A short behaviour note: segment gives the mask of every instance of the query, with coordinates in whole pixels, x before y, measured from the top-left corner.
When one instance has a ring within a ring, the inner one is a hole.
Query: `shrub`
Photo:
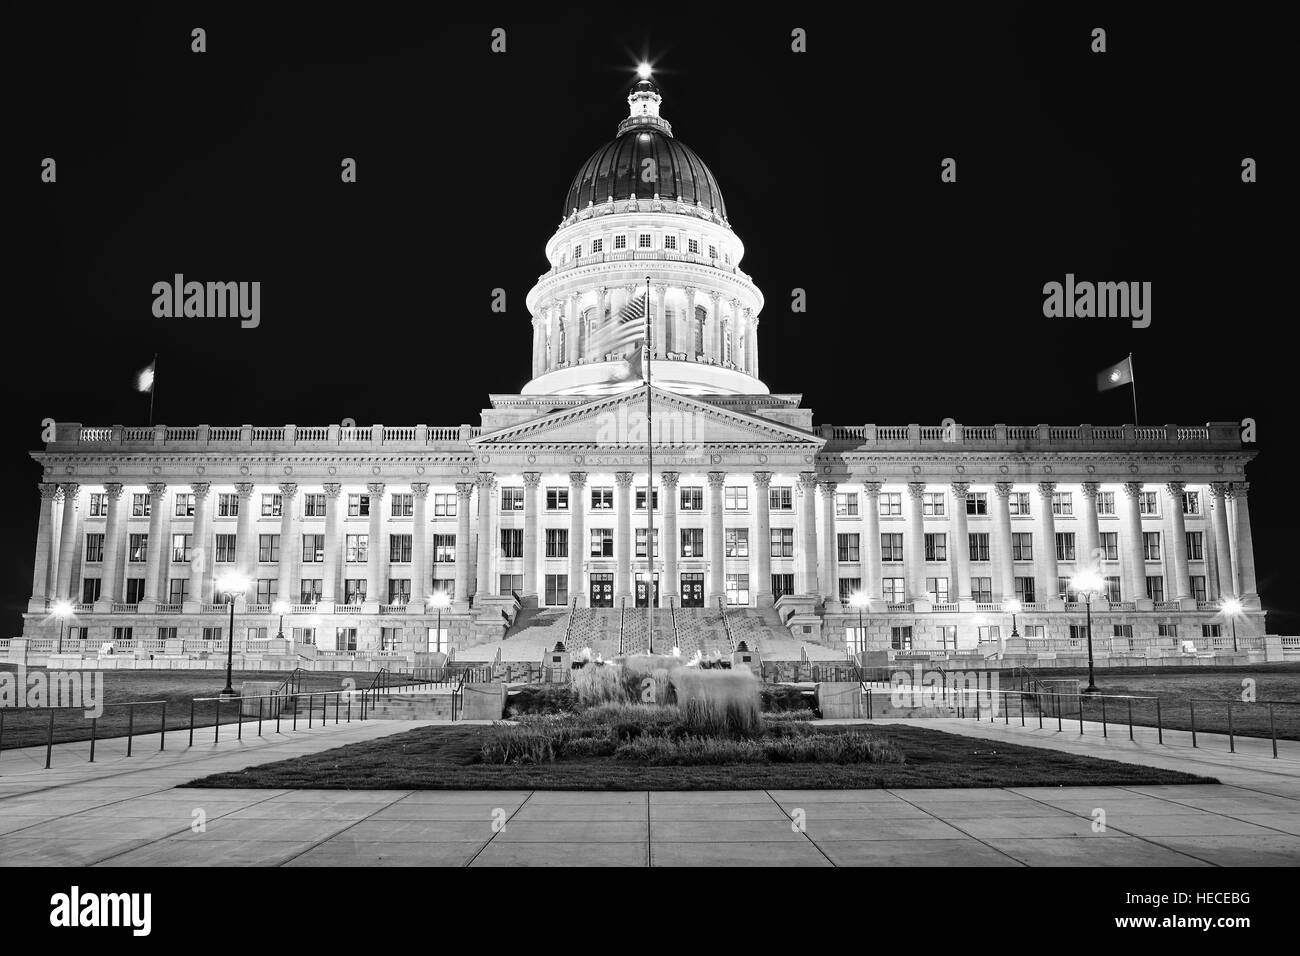
[[[745,763],[762,763],[766,760],[761,743],[751,740],[722,739],[714,737],[686,736],[677,741],[666,737],[644,736],[630,742],[621,744],[615,752],[616,759],[644,762],[651,765],[711,765]]]
[[[812,712],[814,707],[814,699],[812,695],[805,694],[800,688],[789,685],[766,685],[761,688],[761,698],[762,708],[765,713]]]
[[[617,665],[589,663],[575,672],[571,687],[577,702],[585,708],[612,702],[622,702],[628,700],[624,686],[620,681],[620,669]]]
[[[624,691],[624,699],[630,702],[665,704],[674,702],[672,682],[674,675],[685,666],[679,657],[655,655],[632,655],[623,660],[621,666],[621,681]]]
[[[561,757],[579,759],[597,757],[608,757],[614,755],[618,746],[615,740],[608,736],[592,736],[569,739],[564,742]]]
[[[526,685],[515,693],[508,696],[504,713],[505,717],[512,717],[539,714],[574,713],[578,706],[578,698],[571,686],[560,684]]]
[[[659,735],[680,736],[684,731],[680,712],[675,706],[640,704],[612,703],[590,708],[580,716],[580,723],[586,726],[607,728],[615,740],[624,741],[631,740],[643,735]]]
[[[784,763],[903,763],[904,759],[900,750],[891,742],[856,732],[819,733],[797,736],[788,736],[764,741],[762,747],[765,757],[773,762]]]
[[[503,726],[496,728],[494,733],[481,747],[481,759],[483,763],[500,764],[550,763],[556,759],[556,732],[532,727],[513,727]]]
[[[718,670],[702,671],[697,668],[683,668],[673,674],[678,705],[682,710],[684,722],[691,733],[737,737],[754,737],[762,732],[758,681],[749,670]]]

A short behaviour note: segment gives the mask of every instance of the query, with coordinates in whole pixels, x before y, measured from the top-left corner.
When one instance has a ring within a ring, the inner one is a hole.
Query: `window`
[[[971,492],[967,494],[966,507],[968,515],[988,515],[988,510],[987,493],[983,492]]]
[[[401,648],[401,637],[402,629],[399,627],[381,627],[381,650],[391,652],[399,651]]]
[[[635,556],[639,558],[643,558],[647,557],[646,543],[646,528],[637,528],[635,531]],[[654,531],[655,553],[657,558],[661,553],[659,542],[659,529],[655,527]]]
[[[891,647],[895,650],[905,650],[910,651],[912,648],[912,626],[891,626]]]
[[[1162,637],[1177,638],[1178,633],[1176,624],[1168,623],[1160,623],[1158,626],[1158,636]]]
[[[923,515],[927,517],[941,517],[945,515],[946,501],[945,493],[939,492],[925,492],[922,499],[923,505]]]
[[[726,557],[749,557],[748,528],[727,528],[724,533]]]
[[[794,531],[790,528],[770,528],[770,557],[793,557],[793,549]]]
[[[233,563],[236,559],[236,534],[215,534],[215,563]]]
[[[1146,596],[1151,600],[1158,603],[1164,601],[1163,576],[1146,576]]]
[[[1118,561],[1118,532],[1102,532],[1099,536],[1099,546],[1104,560],[1111,561]]]
[[[390,563],[411,563],[413,556],[413,536],[409,534],[390,534]]]
[[[368,559],[368,534],[351,534],[345,536],[345,546],[346,552],[345,561],[349,563],[365,563]],[[304,540],[308,537],[323,538],[323,536],[317,535],[313,536],[304,536]],[[308,560],[305,555],[303,560]]]
[[[85,578],[82,583],[83,588],[82,597],[82,603],[87,604],[92,604],[99,600],[101,595],[101,578]]]
[[[499,574],[499,589],[498,593],[501,595],[508,595],[514,592],[522,590],[523,584],[523,574]]]
[[[591,490],[591,510],[612,510],[614,505],[613,491],[612,487],[593,487]]]
[[[903,535],[899,533],[881,533],[881,562],[903,562]]]
[[[1013,516],[1027,516],[1031,515],[1031,497],[1029,492],[1013,492],[1008,497],[1009,514]]]
[[[320,600],[322,595],[322,579],[313,579],[303,578],[300,582],[300,604],[307,605],[317,604]]]
[[[172,534],[172,562],[189,562],[191,559],[191,534]]]
[[[837,561],[842,562],[858,562],[860,558],[860,537],[858,533],[837,533]]]
[[[457,498],[455,494],[451,493],[434,493],[434,517],[455,517],[457,514]]]
[[[546,490],[546,502],[545,507],[547,511],[568,511],[569,507],[569,489],[562,487],[548,487]]]
[[[1071,640],[1078,641],[1086,640],[1087,636],[1087,629],[1086,625],[1071,624],[1069,627],[1069,636]]]
[[[702,528],[689,528],[681,530],[681,557],[694,557],[699,558],[704,557],[704,533]]]
[[[646,487],[635,488],[634,495],[634,508],[638,511],[646,511]],[[660,507],[660,502],[658,492],[659,488],[655,488],[653,496],[653,507],[657,512]]]
[[[128,562],[133,563],[142,563],[147,561],[148,539],[148,533],[133,533],[129,535],[128,544]]]
[[[749,575],[745,573],[728,573],[725,577],[725,588],[727,604],[745,606],[749,605]]]
[[[690,254],[699,255],[700,245],[699,240],[694,238],[688,238],[687,242],[688,246],[688,253]]]
[[[264,493],[261,497],[261,517],[282,517],[282,495],[273,493]]]
[[[1203,548],[1204,537],[1203,532],[1186,532],[1186,549],[1188,560],[1203,560],[1204,556],[1204,546]]]
[[[1079,594],[1074,590],[1072,582],[1074,580],[1068,575],[1060,575],[1057,579],[1057,594],[1065,601],[1069,603],[1075,603],[1079,602],[1080,598]]]
[[[696,486],[682,487],[680,490],[680,509],[683,511],[704,511],[704,499],[702,487]]]
[[[1054,492],[1052,496],[1052,508],[1054,516],[1069,517],[1073,515],[1072,492]]]
[[[316,641],[316,629],[305,627],[293,627],[291,630],[292,640],[297,644],[314,645]]]
[[[434,534],[432,537],[433,541],[434,563],[454,563],[456,559],[456,534]]]
[[[837,517],[857,517],[859,513],[858,497],[857,493],[851,492],[846,493],[836,493],[835,498],[835,513]]]
[[[318,563],[324,561],[325,538],[324,534],[306,534],[302,535],[303,542],[302,559],[303,563]]]
[[[793,511],[793,488],[788,486],[769,487],[769,510],[774,511]]]
[[[1024,631],[1024,637],[1041,639],[1045,637],[1045,629],[1043,625],[1025,625],[1023,629]]]
[[[972,598],[976,603],[992,603],[991,577],[974,577],[970,578]]]
[[[204,627],[202,631],[202,639],[205,641],[211,641],[215,642],[222,641],[223,637],[223,627]]]
[[[1188,515],[1199,515],[1202,513],[1201,508],[1201,497],[1199,491],[1188,491],[1183,493],[1183,499],[1184,513]]]
[[[524,487],[506,486],[500,489],[500,508],[501,512],[524,511]]]
[[[990,537],[989,533],[969,533],[969,560],[974,561],[990,561],[989,543]]]
[[[977,627],[977,640],[981,643],[991,643],[1000,642],[1000,625],[992,625],[990,626],[981,626]]]
[[[592,254],[599,254],[603,252],[603,238],[597,238],[592,240],[590,246]]]
[[[643,249],[648,249],[652,248],[652,236],[649,234],[638,234],[638,248]]]
[[[130,641],[133,640],[133,628],[120,626],[112,628],[112,638],[114,642]]]
[[[741,486],[729,486],[724,488],[724,511],[748,511],[748,488]]]
[[[885,602],[891,604],[904,603],[906,599],[905,579],[900,577],[884,577],[882,581],[882,596]]]
[[[396,518],[404,518],[413,516],[413,506],[414,496],[410,493],[394,493],[391,497],[391,517]]]
[[[1126,624],[1113,624],[1112,629],[1113,637],[1128,639],[1132,640],[1133,634],[1132,625]]]
[[[364,603],[366,599],[367,585],[367,579],[345,579],[344,584],[345,605],[359,605]]]
[[[1211,638],[1216,638],[1221,636],[1221,625],[1217,624],[1201,624],[1201,631],[1202,637]]]
[[[580,243],[574,245],[573,250],[573,258],[577,259],[581,258],[582,254],[582,246]]]
[[[677,236],[670,234],[666,234],[664,237],[664,249],[675,250],[677,249]]]
[[[1150,561],[1155,561],[1160,560],[1160,532],[1143,532],[1143,543],[1144,559]]]
[[[857,593],[861,590],[861,577],[842,577],[838,579],[838,594],[840,603],[848,605],[853,595]]]
[[[925,583],[927,595],[931,602],[937,604],[949,604],[949,579],[945,577],[927,577]]]
[[[568,544],[568,529],[545,529],[545,557],[550,558],[565,558],[569,557]]]
[[[1158,493],[1153,491],[1141,491],[1138,496],[1139,514],[1145,516],[1159,516],[1158,497]]]
[[[1014,578],[1015,598],[1025,604],[1030,604],[1035,603],[1035,579],[1031,576],[1016,576]]]
[[[91,534],[86,534],[85,553],[85,563],[102,563],[104,556],[104,551],[105,535],[102,533],[95,533]]]
[[[89,508],[89,517],[105,517],[108,513],[108,499],[106,494],[102,493],[93,493],[90,495]]]
[[[274,604],[278,596],[278,580],[274,578],[263,578],[257,580],[256,584],[257,590],[256,604],[270,605]]]
[[[590,557],[613,557],[613,530],[609,528],[592,528],[590,532]]]
[[[948,650],[957,650],[957,629],[956,625],[940,625],[936,627],[936,637],[939,649]]]
[[[708,247],[708,254],[710,258],[716,259],[718,256],[717,248],[716,245],[710,244]]]
[[[151,516],[151,496],[148,494],[135,493],[132,497],[132,509],[131,513],[133,517],[147,517]]]
[[[335,649],[342,651],[357,651],[357,629],[340,627],[336,629],[336,640]]]
[[[233,493],[219,493],[217,496],[217,511],[216,513],[218,517],[237,517],[239,512],[239,496]]]
[[[878,512],[880,516],[884,517],[899,516],[902,514],[901,503],[901,493],[881,493],[879,496],[879,507]]]
[[[785,595],[794,594],[794,575],[790,573],[771,574],[771,581],[772,591],[774,599]]]
[[[189,599],[188,592],[189,579],[175,578],[168,579],[168,599],[170,604],[177,605],[183,604]]]
[[[1104,595],[1106,600],[1111,603],[1116,603],[1121,601],[1121,596],[1120,577],[1117,575],[1109,575],[1104,577]]]
[[[258,559],[260,563],[270,563],[279,561],[280,534],[264,534],[259,536],[259,554]]]
[[[192,517],[194,514],[194,495],[187,493],[178,493],[175,498],[174,515],[180,517]]]
[[[1115,516],[1115,492],[1100,491],[1097,495],[1097,511],[1099,516]]]
[[[349,517],[368,517],[370,513],[370,495],[348,494],[348,511],[347,513]]]
[[[315,517],[317,518],[326,516],[326,496],[321,493],[309,493],[303,495],[304,509],[304,517]]]
[[[506,559],[523,557],[523,529],[500,529],[500,538],[501,557]]]
[[[157,627],[157,638],[161,641],[175,640],[177,636],[177,627]]]
[[[411,583],[410,579],[389,579],[388,586],[388,605],[403,605],[409,603]]]
[[[845,627],[846,651],[851,656],[855,656],[862,653],[868,649],[867,639],[864,628],[852,626]]]
[[[568,574],[545,574],[545,586],[544,603],[548,606],[568,606]]]
[[[1202,575],[1192,575],[1189,579],[1191,596],[1198,602],[1203,603],[1207,600],[1206,581],[1206,577]]]
[[[924,552],[926,561],[947,561],[946,546],[946,533],[925,533],[924,538]]]
[[[614,249],[617,251],[626,249],[627,245],[627,235],[618,235],[614,237]]]
[[[1076,560],[1075,540],[1075,534],[1072,532],[1056,532],[1055,537],[1056,554],[1058,561],[1072,561]]]
[[[1013,561],[1033,561],[1032,534],[1025,532],[1013,532],[1012,537],[1012,555]]]

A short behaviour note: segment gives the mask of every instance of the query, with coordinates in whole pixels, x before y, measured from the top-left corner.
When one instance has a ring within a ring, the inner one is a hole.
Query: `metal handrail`
[[[619,624],[619,652],[620,656],[625,655],[624,638],[624,629],[627,598],[623,597],[621,600]]]
[[[674,646],[680,650],[681,646],[680,630],[677,623],[676,612],[676,605],[670,601],[669,606],[670,616],[673,632]]]
[[[566,623],[566,630],[564,640],[564,645],[566,650],[571,650],[570,643],[573,624],[577,608],[578,599],[575,595],[570,604],[568,619]]]
[[[1272,755],[1275,760],[1278,756],[1277,739],[1275,717],[1273,708],[1279,706],[1300,706],[1300,701],[1244,701],[1239,699],[1189,698],[1191,731],[1193,748],[1198,747],[1195,713],[1195,704],[1200,703],[1222,704],[1227,706],[1229,744],[1231,753],[1235,753],[1235,732],[1232,708],[1234,704],[1250,707],[1264,706],[1268,710]]]
[[[726,603],[725,598],[719,596],[718,600],[721,618],[724,626],[724,630],[731,646],[733,653],[735,653],[738,645],[733,633],[727,616]]]

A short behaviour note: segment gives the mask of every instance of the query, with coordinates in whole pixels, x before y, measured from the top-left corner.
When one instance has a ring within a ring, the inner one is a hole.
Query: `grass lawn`
[[[905,753],[902,764],[733,764],[713,766],[654,766],[601,757],[521,765],[489,765],[478,762],[481,745],[495,730],[486,726],[425,727],[312,755],[206,777],[186,785],[202,787],[318,789],[406,789],[699,790],[789,788],[794,789],[1000,787],[1020,786],[1172,784],[1218,782],[1209,778],[1042,749],[989,742],[917,727],[887,725],[870,727],[869,734],[891,741]]]
[[[196,697],[214,697],[225,687],[225,670],[184,670],[166,671],[104,670],[103,675],[103,695],[105,705],[133,701],[166,701],[166,726],[170,732],[189,728],[190,701]],[[46,744],[50,709],[46,708],[16,709],[4,708],[0,750]],[[90,739],[91,723],[79,708],[56,710],[54,737],[56,743]],[[341,690],[345,678],[352,677],[358,687],[366,687],[374,675],[368,673],[304,672],[301,687],[302,693]],[[128,707],[106,707],[99,719],[96,733],[99,738],[125,736],[128,729]],[[156,733],[161,727],[163,707],[157,704],[135,708],[134,731],[138,733]],[[237,691],[244,680],[283,682],[288,673],[235,671],[232,682]],[[195,726],[213,726],[217,714],[214,702],[196,706]],[[222,725],[236,720],[236,708],[232,705],[222,705]],[[27,671],[29,682],[35,673],[46,668],[29,667]],[[16,673],[16,666],[6,665],[3,669]]]
[[[1293,663],[1225,668],[1202,668],[1154,669],[1116,668],[1097,672],[1096,683],[1103,694],[1158,696],[1161,700],[1161,720],[1165,728],[1187,730],[1191,728],[1191,698],[1233,701],[1232,714],[1234,732],[1242,735],[1266,737],[1270,735],[1268,709],[1258,704],[1248,705],[1242,701],[1243,681],[1252,681],[1256,701],[1295,701],[1298,706],[1274,707],[1275,728],[1279,739],[1300,740],[1300,666]],[[1197,731],[1228,733],[1227,704],[1212,704],[1198,702],[1195,706]],[[1133,714],[1135,725],[1155,726],[1155,705],[1135,704]],[[1127,723],[1127,709],[1108,701],[1107,719]],[[1086,670],[1062,670],[1049,672],[1034,670],[1044,676],[1080,677],[1086,685]],[[1099,704],[1090,702],[1085,705],[1085,718],[1100,719]]]

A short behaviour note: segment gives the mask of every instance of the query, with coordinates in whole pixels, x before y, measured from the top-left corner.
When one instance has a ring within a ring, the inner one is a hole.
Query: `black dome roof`
[[[603,204],[612,196],[617,200],[625,200],[634,195],[640,200],[649,200],[656,192],[663,201],[675,201],[679,196],[688,203],[701,205],[708,210],[717,209],[719,215],[726,219],[725,203],[714,175],[695,152],[668,133],[654,126],[627,129],[615,139],[594,152],[582,166],[569,189],[562,216],[567,217],[576,209],[580,211],[590,203]],[[646,182],[643,177],[643,160],[652,158],[656,174],[655,182]]]

